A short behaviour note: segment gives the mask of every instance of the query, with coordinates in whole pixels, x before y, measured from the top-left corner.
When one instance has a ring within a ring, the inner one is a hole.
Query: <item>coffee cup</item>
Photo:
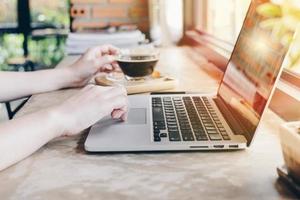
[[[138,48],[128,49],[121,49],[119,54],[117,55],[116,60],[118,63],[127,80],[140,80],[145,78],[152,74],[157,63],[159,59],[159,53],[157,49],[148,47],[136,47]]]

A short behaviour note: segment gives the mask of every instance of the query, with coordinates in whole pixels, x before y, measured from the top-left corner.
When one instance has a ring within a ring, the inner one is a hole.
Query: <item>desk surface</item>
[[[245,150],[228,152],[161,153],[121,154],[97,154],[87,155],[83,149],[83,142],[86,134],[69,138],[60,138],[52,141],[28,158],[0,173],[0,189],[1,199],[146,199],[197,199],[201,198],[206,199],[268,199],[293,198],[277,180],[276,167],[283,163],[278,137],[278,127],[283,121],[268,109],[252,147]],[[215,92],[222,74],[201,56],[195,56],[195,51],[186,47],[163,49],[159,66],[160,70],[167,72],[177,77],[179,81],[178,90],[188,90],[204,92]],[[20,112],[18,116],[33,112],[61,101],[73,94],[77,90],[63,90],[44,94],[34,95]],[[74,61],[75,57],[67,57],[58,67],[66,65]]]

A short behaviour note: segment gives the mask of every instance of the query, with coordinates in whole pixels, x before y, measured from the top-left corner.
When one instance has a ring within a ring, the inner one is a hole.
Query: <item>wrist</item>
[[[61,88],[66,88],[77,87],[78,81],[78,76],[73,71],[70,67],[63,67],[65,68],[55,69],[58,74],[59,74],[58,77],[62,77],[61,78],[63,82],[62,85],[64,86]]]
[[[65,113],[64,113],[60,107],[61,106],[54,106],[46,110],[48,117],[50,124],[51,122],[51,127],[53,127],[52,133],[51,137],[54,138],[62,136],[66,134],[67,130],[67,125],[66,127],[67,122],[66,121],[67,117]]]

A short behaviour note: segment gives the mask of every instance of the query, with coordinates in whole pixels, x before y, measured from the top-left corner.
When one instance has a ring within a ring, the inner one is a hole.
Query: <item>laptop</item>
[[[263,29],[260,25],[264,18],[257,13],[257,7],[261,1],[252,1],[239,36],[233,51],[223,78],[220,84],[217,94],[206,95],[196,94],[172,93],[128,96],[130,106],[128,120],[124,122],[113,120],[109,117],[103,119],[91,127],[89,134],[85,142],[85,149],[89,152],[111,152],[184,151],[207,150],[224,150],[243,149],[249,146],[252,142],[261,119],[267,107],[280,75],[285,57],[289,47],[283,44],[272,35],[272,31]]]

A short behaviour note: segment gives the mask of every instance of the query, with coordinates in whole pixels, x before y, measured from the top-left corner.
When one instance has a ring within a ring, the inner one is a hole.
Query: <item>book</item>
[[[108,33],[110,32],[88,33],[69,33],[68,36],[66,43],[66,51],[68,55],[80,54],[84,53],[88,48],[95,46],[109,44],[113,45],[119,48],[128,48],[136,46],[144,42],[146,38],[145,36],[141,31],[137,30],[132,30],[134,31],[127,31]]]

